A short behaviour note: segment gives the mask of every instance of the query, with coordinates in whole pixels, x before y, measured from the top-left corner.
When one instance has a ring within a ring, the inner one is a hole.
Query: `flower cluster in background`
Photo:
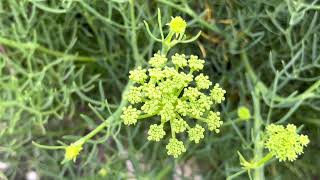
[[[138,67],[130,72],[129,79],[135,83],[130,89],[126,97],[131,104],[124,108],[121,117],[125,125],[134,125],[141,119],[156,117],[152,119],[159,121],[150,126],[147,139],[151,141],[159,141],[164,138],[167,133],[165,130],[168,123],[171,130],[171,137],[166,147],[168,155],[172,155],[176,158],[187,150],[182,141],[178,140],[177,134],[185,132],[188,134],[189,140],[198,143],[204,138],[205,126],[211,131],[218,133],[222,122],[220,119],[220,113],[212,110],[215,105],[220,103],[225,99],[223,95],[227,92],[221,88],[218,84],[213,85],[208,76],[200,72],[204,66],[204,61],[193,55],[189,57],[183,54],[176,54],[171,57],[171,62],[164,56],[157,52],[149,61],[150,68],[146,69]]]
[[[266,127],[267,140],[265,143],[266,148],[272,153],[272,155],[279,159],[279,161],[287,161],[285,160],[293,161],[297,159],[298,155],[302,154],[303,152],[303,147],[308,145],[309,141],[309,140],[308,136],[304,135],[300,135],[295,131],[297,131],[296,126],[292,124],[288,124],[285,129],[285,126],[272,124]]]

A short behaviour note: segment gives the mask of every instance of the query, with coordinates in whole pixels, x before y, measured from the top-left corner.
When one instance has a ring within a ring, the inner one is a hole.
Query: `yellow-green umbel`
[[[204,138],[204,133],[205,129],[203,127],[207,126],[209,130],[218,133],[222,123],[219,112],[214,112],[212,108],[224,100],[225,91],[217,84],[212,87],[212,83],[206,75],[200,72],[204,66],[204,60],[200,59],[196,56],[192,55],[189,57],[183,54],[175,54],[169,59],[157,52],[149,61],[150,67],[145,69],[140,67],[131,71],[129,77],[133,84],[129,89],[126,97],[130,104],[123,109],[123,113],[121,117],[125,125],[134,125],[140,119],[150,118],[154,116],[159,116],[161,120],[151,125],[148,131],[148,140],[153,141],[159,141],[164,138],[167,134],[172,134],[166,147],[168,155],[172,155],[176,158],[186,150],[182,141],[178,140],[177,134],[187,132],[189,140],[198,143]],[[170,133],[164,132],[169,128],[164,128],[166,123],[170,124]],[[192,121],[196,120],[195,123],[187,122]]]
[[[295,131],[297,131],[296,126],[292,124],[288,124],[285,129],[285,127],[281,125],[270,124],[272,125],[267,126],[266,131],[267,139],[265,143],[266,148],[269,150],[272,155],[279,159],[279,161],[293,161],[297,159],[298,155],[302,154],[303,152],[303,148],[309,143],[309,139],[308,136],[304,135],[300,135]]]

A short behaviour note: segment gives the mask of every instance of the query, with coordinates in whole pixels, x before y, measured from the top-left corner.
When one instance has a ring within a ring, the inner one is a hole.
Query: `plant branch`
[[[29,42],[30,43],[24,43],[18,42],[8,39],[1,37],[0,38],[0,44],[2,44],[10,47],[15,48],[22,50],[28,49],[29,50],[34,49],[53,56],[57,57],[61,57],[65,58],[65,60],[75,61],[84,62],[95,62],[97,61],[96,58],[83,56],[73,55],[67,54],[63,52],[58,51],[49,49],[38,44]]]

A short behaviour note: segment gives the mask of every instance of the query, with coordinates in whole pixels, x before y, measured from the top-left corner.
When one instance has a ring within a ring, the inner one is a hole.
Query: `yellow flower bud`
[[[186,21],[179,16],[172,18],[169,24],[170,30],[171,31],[177,34],[184,33],[187,25]]]
[[[69,161],[71,160],[75,161],[80,152],[83,148],[82,147],[83,143],[79,143],[75,142],[77,143],[73,143],[69,145],[69,146],[65,148],[65,160]]]

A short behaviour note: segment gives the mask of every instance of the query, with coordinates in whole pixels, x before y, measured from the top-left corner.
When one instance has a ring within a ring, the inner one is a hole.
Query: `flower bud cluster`
[[[157,52],[149,61],[150,67],[145,69],[138,67],[134,70],[130,71],[130,80],[134,82],[126,97],[130,104],[129,106],[124,108],[121,117],[125,125],[134,125],[140,119],[156,116],[160,117],[160,122],[151,125],[148,132],[148,140],[153,141],[159,141],[165,137],[166,133],[164,127],[166,123],[170,124],[171,132],[171,137],[166,147],[168,155],[172,155],[176,158],[186,150],[182,141],[179,141],[177,135],[186,131],[188,134],[189,140],[198,143],[204,138],[205,126],[211,131],[218,133],[222,122],[220,119],[220,113],[212,111],[213,106],[220,103],[224,100],[225,91],[216,83],[212,88],[212,83],[207,76],[200,72],[204,66],[204,61],[193,55],[189,57],[183,54],[176,54],[172,56],[170,60]],[[192,119],[196,120],[196,123],[190,123],[189,120],[193,121]]]
[[[277,158],[281,161],[293,161],[297,159],[298,155],[302,154],[303,153],[303,149],[309,142],[309,138],[305,135],[301,135],[297,134],[297,130],[295,125],[291,124],[289,124],[285,127],[281,125],[278,125],[272,124],[268,126],[267,125],[266,131],[267,139],[265,143],[266,148]]]

